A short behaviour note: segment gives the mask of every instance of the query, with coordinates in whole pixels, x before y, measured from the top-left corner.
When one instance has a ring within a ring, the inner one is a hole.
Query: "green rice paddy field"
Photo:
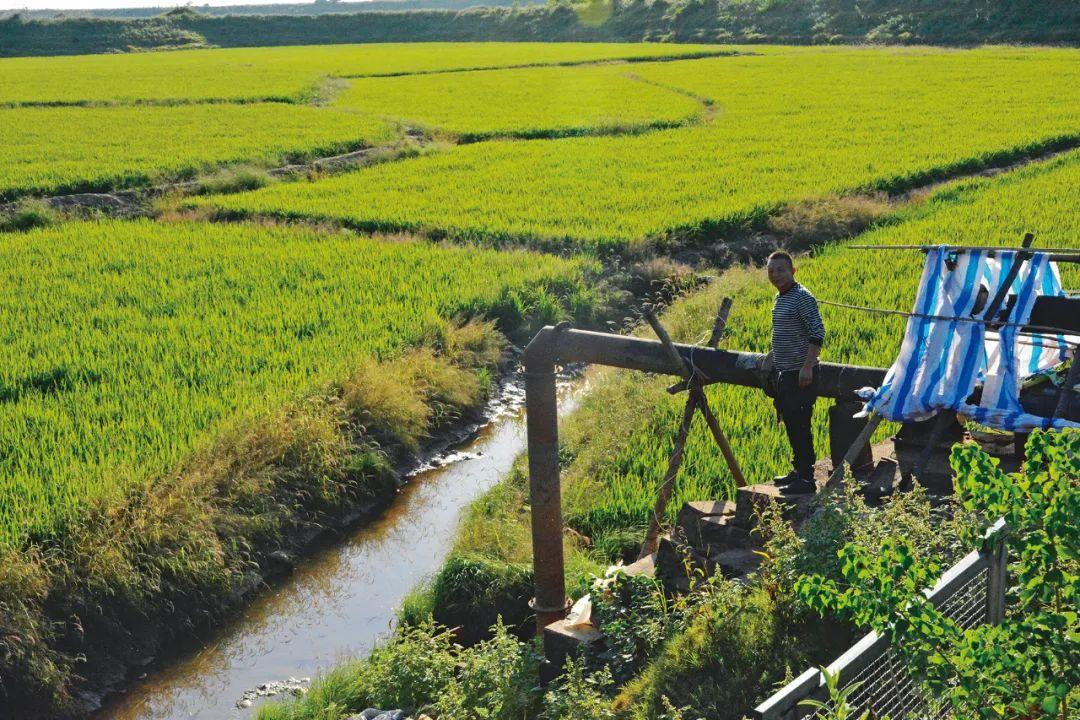
[[[4,330],[0,356],[0,442],[6,449],[0,465],[0,545],[17,544],[29,534],[40,536],[88,497],[107,496],[131,483],[166,473],[228,422],[255,417],[348,375],[360,357],[389,358],[455,317],[491,315],[518,293],[572,293],[590,268],[586,263],[527,253],[428,247],[419,243],[244,226],[111,221],[67,224],[3,237],[0,313]]]
[[[725,229],[803,197],[871,188],[901,188],[957,167],[975,167],[993,157],[1077,139],[1080,126],[1080,65],[1076,51],[990,49],[961,52],[862,50],[745,56],[628,66],[624,72],[648,82],[696,94],[714,104],[710,120],[681,128],[627,137],[594,137],[530,143],[503,141],[477,144],[311,183],[281,185],[251,193],[204,200],[205,204],[231,211],[293,217],[337,218],[358,228],[411,230],[473,239],[556,244],[606,249],[640,245],[650,239],[716,236]],[[481,131],[503,111],[496,103],[463,101],[455,128]],[[396,113],[425,121],[423,100],[432,100],[429,116],[435,124],[443,114],[437,94],[395,94]],[[408,88],[446,79],[414,77],[366,87],[392,94],[395,81]],[[465,84],[491,82],[487,75],[462,77]],[[580,73],[607,73],[609,68],[577,68]],[[348,201],[360,192],[368,199],[361,206]]]
[[[261,189],[149,203],[141,220],[53,218],[35,209],[0,237],[0,555],[0,675],[34,678],[56,699],[71,679],[45,604],[51,577],[82,584],[90,605],[112,570],[81,557],[78,572],[60,572],[70,560],[63,536],[89,507],[122,509],[235,427],[320,393],[365,360],[394,358],[465,318],[489,316],[510,332],[532,320],[595,316],[610,254],[640,259],[700,243],[719,243],[787,206],[827,196],[873,191],[895,193],[993,165],[1058,155],[994,177],[953,181],[922,203],[896,211],[861,240],[872,243],[943,242],[1013,243],[1029,229],[1043,245],[1075,245],[1080,221],[1080,50],[1038,48],[813,48],[574,44],[443,43],[183,51],[125,55],[0,60],[0,199],[145,186],[238,165],[265,166],[367,146],[399,146],[413,127],[428,135],[423,152],[346,172],[271,182]],[[669,451],[678,409],[653,380],[608,374],[567,429],[566,507],[569,524],[594,537],[625,535],[643,522]],[[823,298],[905,308],[913,298],[917,256],[867,256],[833,244],[801,263],[799,278]],[[706,291],[679,301],[666,317],[679,338],[696,339],[722,293],[736,297],[729,347],[765,351],[771,292],[757,270],[733,269]],[[519,476],[474,506],[458,540],[458,550],[512,563],[528,561],[528,531]],[[713,390],[713,398],[744,467],[756,479],[784,465],[783,443],[766,407],[739,390]],[[885,365],[894,353],[903,326],[893,319],[869,321],[827,309],[827,360]],[[729,493],[727,472],[697,427],[675,502]],[[180,594],[201,574],[179,531],[162,564]],[[162,586],[156,575],[116,591],[144,597]],[[129,537],[121,547],[135,558],[167,551]],[[570,557],[581,572],[607,559],[575,549]]]

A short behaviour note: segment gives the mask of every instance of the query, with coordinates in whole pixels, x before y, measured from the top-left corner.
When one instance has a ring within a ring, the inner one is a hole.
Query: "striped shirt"
[[[825,330],[819,311],[817,301],[809,291],[796,281],[792,286],[782,293],[776,293],[772,315],[772,349],[775,368],[779,370],[794,370],[802,367],[806,360],[810,343],[820,347],[824,344]]]

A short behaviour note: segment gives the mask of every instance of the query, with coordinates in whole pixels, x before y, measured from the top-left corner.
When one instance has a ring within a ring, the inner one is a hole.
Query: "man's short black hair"
[[[787,251],[781,250],[776,250],[769,255],[767,259],[767,263],[775,259],[781,259],[786,260],[789,265],[789,267],[794,268],[794,264],[792,256]]]

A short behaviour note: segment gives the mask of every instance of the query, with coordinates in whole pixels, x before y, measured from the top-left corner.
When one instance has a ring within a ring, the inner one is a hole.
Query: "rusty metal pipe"
[[[555,365],[558,358],[557,331],[549,327],[541,331],[528,346],[524,355],[526,394],[526,416],[535,594],[532,605],[536,618],[538,634],[542,636],[546,626],[565,617],[566,609],[560,479],[559,474],[557,405]]]
[[[660,341],[648,339],[573,329],[567,329],[559,335],[557,355],[560,362],[596,364],[663,374],[682,375],[685,365],[676,366]],[[764,355],[758,353],[736,352],[675,343],[675,348],[684,360],[693,359],[693,364],[701,374],[704,386],[719,382],[761,388],[760,377],[757,368]],[[828,363],[820,363],[819,368],[820,396],[856,400],[855,390],[867,386],[878,387],[884,379],[885,369]],[[539,332],[525,351],[526,363],[530,354],[549,344],[555,329],[549,326]]]

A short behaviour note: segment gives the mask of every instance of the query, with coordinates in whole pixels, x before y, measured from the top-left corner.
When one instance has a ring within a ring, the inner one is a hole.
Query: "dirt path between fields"
[[[78,216],[106,215],[112,217],[127,218],[151,215],[151,200],[170,194],[185,196],[230,191],[214,188],[218,178],[243,166],[233,165],[220,168],[218,172],[195,180],[165,183],[151,186],[102,192],[89,192],[42,196],[31,196],[0,205],[0,215],[17,212],[27,200],[41,202],[56,212]],[[349,171],[368,165],[413,156],[434,142],[433,138],[417,128],[405,128],[401,139],[390,144],[367,147],[339,155],[316,158],[307,162],[286,164],[263,171],[267,177],[276,179],[303,178]],[[239,190],[254,189],[242,186]]]

